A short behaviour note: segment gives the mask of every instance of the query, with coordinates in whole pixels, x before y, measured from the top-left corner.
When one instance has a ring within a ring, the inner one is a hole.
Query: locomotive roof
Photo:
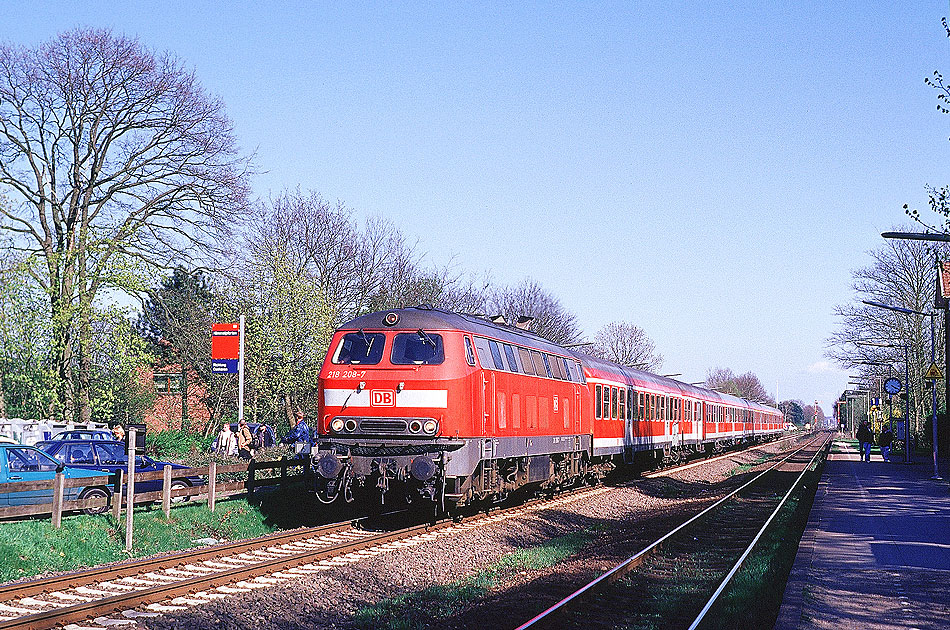
[[[534,333],[508,325],[498,324],[478,316],[462,314],[425,305],[416,307],[381,311],[360,316],[340,326],[339,329],[396,330],[415,330],[422,329],[427,331],[456,330],[487,336],[512,343],[566,356],[572,356],[586,366],[612,374],[622,374],[633,380],[654,384],[661,388],[680,393],[686,396],[764,411],[775,412],[774,408],[734,396],[692,385],[633,368],[623,366],[560,346]],[[398,322],[390,327],[383,320],[390,312],[398,315]]]
[[[358,317],[340,326],[341,329],[370,329],[375,330],[398,329],[435,331],[442,330],[458,330],[486,336],[516,344],[563,355],[575,355],[572,352],[532,332],[507,325],[497,324],[479,316],[462,314],[423,305],[418,307],[380,311]],[[382,321],[388,313],[396,313],[400,320],[394,325],[388,326]]]

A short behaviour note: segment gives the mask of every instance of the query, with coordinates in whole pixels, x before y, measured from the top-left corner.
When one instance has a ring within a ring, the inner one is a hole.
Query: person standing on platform
[[[889,462],[889,456],[891,444],[893,440],[893,434],[888,426],[885,424],[878,439],[878,444],[884,461]]]
[[[864,420],[860,425],[856,437],[860,444],[862,461],[870,462],[870,454],[874,439],[874,435],[870,428],[868,421]]]

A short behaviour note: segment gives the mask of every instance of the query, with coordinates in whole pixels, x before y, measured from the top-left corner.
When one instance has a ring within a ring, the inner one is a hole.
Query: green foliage
[[[47,359],[51,350],[49,343],[51,328],[48,315],[49,303],[44,293],[30,277],[27,261],[9,258],[0,262],[0,386],[2,390],[5,410],[7,417],[46,418],[50,415],[56,401],[54,372],[49,368]]]
[[[93,335],[90,347],[92,358],[91,392],[92,418],[97,421],[109,424],[116,423],[141,422],[144,414],[154,404],[156,393],[143,384],[140,370],[154,359],[147,344],[135,331],[129,317],[128,309],[112,307],[93,311],[92,323]]]
[[[184,430],[169,429],[161,431],[146,433],[146,449],[147,453],[158,459],[188,459],[193,462],[198,454],[208,452],[214,440],[214,436],[208,436]],[[195,467],[203,464],[194,463]]]

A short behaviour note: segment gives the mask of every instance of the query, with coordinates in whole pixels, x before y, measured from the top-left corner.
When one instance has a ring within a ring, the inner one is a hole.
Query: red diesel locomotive
[[[420,496],[449,507],[485,500],[497,500],[524,486],[551,490],[598,479],[614,468],[637,458],[660,458],[671,462],[691,452],[711,451],[744,441],[767,439],[783,432],[784,417],[773,408],[626,367],[566,349],[525,330],[475,317],[422,306],[365,315],[342,326],[334,335],[320,375],[320,406],[314,462],[318,495],[322,500],[351,499],[360,489],[384,498],[391,489],[408,499]]]

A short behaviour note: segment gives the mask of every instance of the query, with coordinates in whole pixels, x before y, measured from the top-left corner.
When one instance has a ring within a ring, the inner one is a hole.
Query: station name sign
[[[212,325],[212,357],[212,374],[229,374],[238,373],[238,365],[240,357],[240,325],[236,323],[220,323]]]

